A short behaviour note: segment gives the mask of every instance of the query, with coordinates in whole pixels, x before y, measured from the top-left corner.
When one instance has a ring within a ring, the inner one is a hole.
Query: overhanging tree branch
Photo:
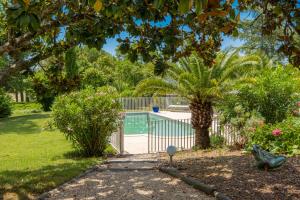
[[[31,67],[38,63],[39,61],[44,60],[54,55],[54,51],[59,54],[65,51],[70,48],[74,47],[77,44],[71,44],[69,45],[63,45],[65,46],[57,45],[56,47],[52,47],[43,53],[37,54],[39,55],[34,56],[27,60],[22,59],[22,60],[17,61],[13,64],[9,65],[2,70],[0,72],[0,85],[6,81],[12,74],[15,74],[24,70],[28,70]]]
[[[35,32],[28,32],[16,38],[11,42],[9,41],[4,44],[5,45],[0,46],[0,56],[1,56],[5,53],[11,53],[16,50],[16,48],[20,47],[25,43],[29,41],[35,37],[37,35],[43,34],[54,27],[58,26],[60,22],[56,21],[52,21],[48,24],[43,26],[39,31]]]

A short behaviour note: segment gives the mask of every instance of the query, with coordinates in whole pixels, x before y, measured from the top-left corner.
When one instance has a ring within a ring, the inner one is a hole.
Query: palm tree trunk
[[[195,146],[201,149],[206,149],[210,147],[209,129],[211,125],[212,121],[212,117],[213,111],[211,102],[203,102],[199,99],[195,99],[190,103],[190,107],[192,115],[191,119],[192,125],[195,130]]]

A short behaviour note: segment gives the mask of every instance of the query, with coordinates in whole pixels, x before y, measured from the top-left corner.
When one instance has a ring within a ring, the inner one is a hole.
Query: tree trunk
[[[191,121],[192,125],[195,130],[195,146],[201,149],[206,149],[210,147],[209,129],[211,125],[212,121],[212,119],[213,111],[211,102],[203,102],[199,99],[195,99],[190,103],[190,107],[192,115]]]
[[[20,93],[21,103],[25,102],[24,101],[24,94],[22,90]]]
[[[15,95],[15,102],[18,103],[18,92],[16,90]]]

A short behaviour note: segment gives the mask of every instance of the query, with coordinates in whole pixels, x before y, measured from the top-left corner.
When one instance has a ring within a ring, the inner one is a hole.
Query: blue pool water
[[[154,135],[167,136],[177,136],[179,137],[185,135],[189,135],[193,134],[193,130],[187,120],[173,120],[153,114],[149,113],[127,113],[125,117],[124,127],[125,133],[125,135],[148,134],[148,131],[149,132]],[[150,126],[150,131],[149,128],[149,124]],[[148,121],[149,118],[149,123]]]

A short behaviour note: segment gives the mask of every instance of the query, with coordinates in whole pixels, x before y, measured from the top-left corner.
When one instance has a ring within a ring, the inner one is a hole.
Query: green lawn
[[[74,154],[72,147],[69,142],[65,140],[64,136],[56,130],[44,130],[47,123],[50,117],[50,113],[38,113],[32,114],[18,111],[17,114],[7,119],[0,119],[0,199],[2,199],[4,194],[11,196],[18,196],[18,199],[28,199],[61,184],[84,171],[89,167],[100,161],[100,158],[77,158],[73,156]]]

